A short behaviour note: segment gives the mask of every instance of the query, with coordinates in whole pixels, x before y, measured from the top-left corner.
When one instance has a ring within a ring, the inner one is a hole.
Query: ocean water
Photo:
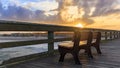
[[[31,54],[39,53],[48,51],[48,44],[46,43],[44,44],[38,44],[26,46],[19,47],[5,48],[0,49],[0,63],[1,63],[6,60],[8,60],[12,58],[23,56]],[[0,36],[0,43],[1,43],[5,42],[3,43],[7,42],[22,41],[32,40],[47,39],[47,37],[4,37]],[[57,44],[58,46],[59,42],[55,42],[57,43],[54,43],[54,49],[57,49],[58,48]],[[58,38],[57,36],[56,38]]]

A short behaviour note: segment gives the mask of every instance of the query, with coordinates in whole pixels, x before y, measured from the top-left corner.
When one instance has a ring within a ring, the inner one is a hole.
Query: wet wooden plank
[[[84,65],[75,65],[73,60],[72,55],[68,54],[66,55],[65,60],[63,63],[59,63],[58,61],[59,57],[59,54],[53,55],[54,56],[45,57],[30,61],[15,65],[9,66],[6,68],[120,68],[120,52],[119,54],[120,50],[120,44],[119,46],[120,42],[119,43],[120,39],[116,39],[118,40],[114,40],[106,42],[101,43],[102,55],[98,55],[95,50],[96,49],[92,48],[92,52],[93,52],[94,59],[89,59],[86,57],[88,56],[83,53],[85,51],[80,51],[80,55],[79,59],[82,61],[80,62]]]

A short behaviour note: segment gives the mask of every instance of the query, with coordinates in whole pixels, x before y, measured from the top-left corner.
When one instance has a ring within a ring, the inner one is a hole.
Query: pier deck
[[[68,54],[65,57],[65,61],[62,63],[58,62],[59,56],[59,54],[54,55],[52,56],[44,57],[37,59],[25,62],[15,65],[13,65],[6,68],[120,68],[120,39],[115,39],[117,40],[112,40],[104,42],[101,43],[102,55],[98,55],[95,50],[96,49],[92,48],[92,52],[93,52],[94,59],[89,59],[88,60],[87,55],[85,55],[83,51],[80,51],[80,56],[79,58],[82,64],[83,65],[75,65],[74,63],[74,59],[73,61],[72,55]]]

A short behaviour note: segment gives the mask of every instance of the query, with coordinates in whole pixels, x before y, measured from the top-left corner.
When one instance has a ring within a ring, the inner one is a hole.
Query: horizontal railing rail
[[[1,33],[3,31],[47,31],[48,35],[48,39],[40,40],[23,41],[11,42],[0,43],[0,48],[16,47],[21,46],[26,46],[36,44],[48,43],[48,52],[53,52],[54,50],[54,42],[58,42],[63,41],[72,40],[72,38],[60,38],[54,39],[54,34],[55,32],[64,31],[72,32],[77,31],[98,31],[102,33],[102,38],[105,38],[105,40],[112,39],[120,38],[120,31],[116,30],[112,30],[100,29],[84,28],[73,27],[65,26],[52,25],[40,24],[36,24],[23,22],[7,21],[0,21],[0,29]]]
[[[111,31],[109,32],[113,31],[111,32],[115,31],[119,31],[117,30],[112,30],[100,29],[86,28],[80,28],[76,27],[64,26],[53,25],[41,24],[36,24],[32,23],[22,22],[8,21],[0,21],[0,31],[70,31],[79,30],[83,30],[87,31],[85,30],[96,31]]]
[[[39,44],[48,43],[54,42],[67,41],[73,39],[71,38],[57,38],[59,39],[54,39],[50,40],[46,39],[40,40],[36,40],[24,41],[20,41],[10,42],[6,42],[0,43],[0,48],[5,48],[14,47],[23,46],[27,46],[35,44]]]

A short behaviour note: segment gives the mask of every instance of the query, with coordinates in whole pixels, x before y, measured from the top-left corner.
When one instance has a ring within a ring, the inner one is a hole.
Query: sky
[[[89,28],[94,28],[111,29],[116,29],[120,30],[120,11],[120,0],[0,0],[0,20],[4,20],[21,21],[25,21],[34,23],[47,24],[65,25],[69,26],[73,26],[80,23],[86,27]]]

